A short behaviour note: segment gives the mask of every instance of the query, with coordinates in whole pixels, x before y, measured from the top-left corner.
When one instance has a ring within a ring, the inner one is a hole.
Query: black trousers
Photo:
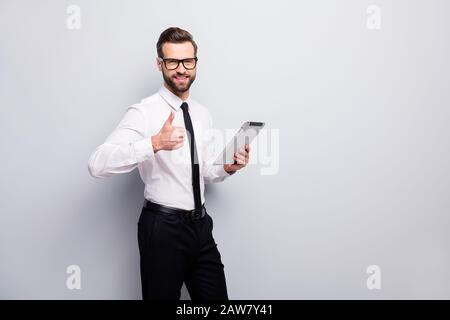
[[[140,265],[142,292],[142,296],[144,300],[150,299],[179,300],[181,288],[184,282],[192,300],[228,300],[224,270],[224,266],[221,261],[221,257],[212,234],[213,226],[213,220],[208,213],[202,220],[193,220],[182,214],[169,214],[143,207],[138,224],[138,240],[140,256]]]

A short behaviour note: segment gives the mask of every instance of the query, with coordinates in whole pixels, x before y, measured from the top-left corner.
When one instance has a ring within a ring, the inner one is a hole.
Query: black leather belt
[[[201,210],[192,209],[194,210],[188,210],[177,208],[170,207],[159,204],[152,202],[147,199],[145,199],[144,207],[147,209],[152,209],[161,212],[171,214],[181,214],[191,219],[192,220],[198,220],[203,219],[206,215],[206,209],[203,203]]]

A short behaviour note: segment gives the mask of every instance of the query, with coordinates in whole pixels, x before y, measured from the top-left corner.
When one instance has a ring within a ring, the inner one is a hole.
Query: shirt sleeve
[[[212,118],[209,114],[209,126],[205,132],[204,143],[204,157],[202,173],[204,180],[204,184],[212,183],[221,182],[235,173],[236,172],[229,173],[225,171],[223,165],[213,165],[215,152],[215,138],[212,131]]]
[[[107,137],[105,142],[96,148],[91,155],[89,159],[88,166],[89,173],[94,177],[99,178],[109,177],[118,174],[130,172],[141,162],[154,157],[154,153],[151,138],[146,136],[146,124],[145,117],[142,110],[135,106],[130,106],[114,131]]]

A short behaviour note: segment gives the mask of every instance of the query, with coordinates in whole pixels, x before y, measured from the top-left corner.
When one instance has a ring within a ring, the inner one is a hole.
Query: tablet
[[[215,165],[228,164],[234,164],[234,153],[243,148],[245,144],[250,144],[254,138],[258,135],[261,129],[265,126],[265,122],[258,122],[248,121],[243,124],[239,130],[219,155],[213,164]]]

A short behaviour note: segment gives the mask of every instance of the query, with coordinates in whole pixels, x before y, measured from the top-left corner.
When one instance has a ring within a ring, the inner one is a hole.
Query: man
[[[95,177],[107,177],[132,171],[136,166],[145,185],[144,195],[145,201],[138,223],[138,238],[143,299],[179,299],[181,287],[184,281],[192,300],[203,299],[228,300],[224,270],[219,251],[212,235],[213,221],[204,206],[204,184],[222,181],[247,165],[249,160],[249,144],[233,156],[236,164],[212,165],[210,161],[213,154],[213,142],[211,137],[212,119],[208,110],[190,97],[189,89],[196,77],[197,57],[197,46],[189,32],[173,27],[162,32],[157,43],[157,66],[165,81],[159,92],[129,107],[116,129],[107,138],[105,143],[96,148],[89,160],[89,173]]]

